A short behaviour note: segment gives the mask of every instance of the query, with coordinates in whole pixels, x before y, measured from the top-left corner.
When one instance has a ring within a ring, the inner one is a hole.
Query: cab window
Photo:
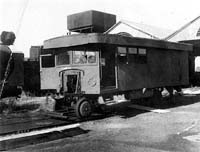
[[[96,53],[91,51],[74,51],[73,54],[73,64],[91,64],[96,63]]]
[[[61,53],[56,56],[56,65],[65,65],[70,64],[70,54],[69,53],[71,52],[63,52],[65,53]]]
[[[55,56],[50,54],[48,55],[41,56],[41,66],[42,68],[46,68],[55,67]]]
[[[96,63],[96,53],[94,52],[89,52],[85,53],[87,54],[88,63]]]

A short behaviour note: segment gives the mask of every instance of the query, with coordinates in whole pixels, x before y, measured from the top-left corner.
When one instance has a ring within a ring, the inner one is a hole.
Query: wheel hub
[[[80,105],[80,114],[84,117],[89,116],[91,112],[91,108],[90,104],[86,101],[84,102]]]

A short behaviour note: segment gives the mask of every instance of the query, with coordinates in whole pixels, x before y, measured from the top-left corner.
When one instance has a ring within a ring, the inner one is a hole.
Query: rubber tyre
[[[81,119],[86,118],[87,118],[91,115],[92,111],[92,107],[90,103],[87,99],[83,98],[81,99],[79,99],[77,103],[75,108],[76,116]]]

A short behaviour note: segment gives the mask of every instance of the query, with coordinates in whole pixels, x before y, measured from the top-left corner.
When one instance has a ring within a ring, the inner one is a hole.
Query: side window
[[[128,48],[128,62],[131,63],[142,64],[146,64],[147,62],[147,52],[146,48]]]
[[[148,63],[147,62],[147,52],[145,48],[138,48],[138,62],[142,64]]]
[[[56,57],[56,65],[65,65],[70,64],[70,56],[69,52],[63,52],[65,53],[58,54]]]
[[[141,55],[146,56],[146,49],[142,48],[138,48],[138,54]]]
[[[41,67],[44,68],[55,67],[55,56],[51,54],[49,54],[47,55],[41,56]]]
[[[138,54],[137,52],[137,48],[128,48],[128,58],[129,58],[128,62],[131,63],[136,63],[137,59],[137,54]]]
[[[125,47],[118,47],[118,62],[121,64],[127,64],[128,63],[127,58],[127,48]]]

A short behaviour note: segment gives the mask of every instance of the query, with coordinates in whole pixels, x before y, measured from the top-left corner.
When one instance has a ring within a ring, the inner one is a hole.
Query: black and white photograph
[[[200,152],[200,14],[199,10],[200,2],[196,0],[170,0],[164,1],[156,0],[51,0],[0,0],[0,151],[30,152]]]

